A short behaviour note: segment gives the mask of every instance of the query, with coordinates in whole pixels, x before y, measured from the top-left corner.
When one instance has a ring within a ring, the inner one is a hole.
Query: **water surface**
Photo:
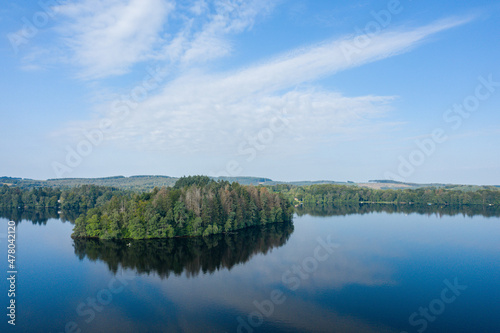
[[[208,238],[119,242],[70,239],[73,225],[52,215],[20,221],[17,225],[17,332],[65,332],[65,327],[86,332],[408,332],[494,332],[499,330],[500,296],[500,218],[488,213],[478,215],[453,212],[417,214],[407,211],[399,213],[360,211],[348,212],[344,210],[315,216],[298,212],[293,225],[279,224]],[[7,284],[2,284],[4,305],[7,301]],[[1,331],[12,331],[3,319]],[[8,219],[2,218],[0,222],[6,232]],[[6,275],[7,263],[4,259],[0,266]],[[6,240],[2,237],[2,251],[7,252]],[[459,286],[454,294],[449,284]],[[19,219],[32,217],[17,215]]]

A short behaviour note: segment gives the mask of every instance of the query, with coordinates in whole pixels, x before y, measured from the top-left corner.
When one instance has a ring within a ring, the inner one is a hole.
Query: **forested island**
[[[273,223],[292,222],[293,208],[281,193],[272,193],[266,187],[243,186],[237,183],[229,183],[225,181],[216,182],[205,176],[194,176],[180,178],[172,188],[155,189],[151,192],[127,196],[114,196],[103,205],[91,209],[76,220],[72,237],[78,238],[125,239],[138,239],[167,238],[187,236],[208,236],[214,234],[225,233],[253,226]]]
[[[369,204],[431,206],[449,207],[449,211],[468,210],[472,207],[500,207],[500,190],[496,187],[479,187],[473,190],[459,190],[443,187],[425,187],[413,189],[375,189],[351,185],[319,184],[298,186],[288,184],[266,185],[244,185],[224,180],[215,180],[206,176],[191,176],[178,179],[173,186],[152,189],[147,191],[135,191],[106,186],[86,185],[58,188],[46,187],[23,188],[4,185],[0,187],[0,208],[14,210],[30,209],[35,210],[50,209],[57,210],[75,224],[73,238],[126,239],[147,239],[200,236],[234,232],[248,227],[291,222],[296,207],[298,215],[305,211],[321,213],[367,210],[362,205]]]

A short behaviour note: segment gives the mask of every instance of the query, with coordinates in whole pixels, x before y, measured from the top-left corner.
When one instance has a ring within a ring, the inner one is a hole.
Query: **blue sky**
[[[496,1],[388,1],[222,0],[218,1],[122,0],[39,1],[11,1],[0,8],[0,31],[1,151],[0,175],[40,179],[149,174],[177,176],[193,174],[267,177],[278,180],[348,180],[393,179],[412,182],[500,184],[500,4]]]

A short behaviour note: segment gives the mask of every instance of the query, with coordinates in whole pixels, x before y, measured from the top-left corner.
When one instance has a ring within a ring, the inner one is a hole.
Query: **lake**
[[[347,207],[326,212],[298,211],[292,224],[276,224],[208,238],[129,241],[72,240],[70,236],[74,225],[52,213],[45,217],[34,214],[0,217],[2,252],[7,253],[6,233],[8,219],[17,219],[16,262],[18,272],[16,283],[16,328],[12,329],[5,315],[1,325],[2,332],[334,332],[498,332],[500,328],[500,219],[497,212],[483,208],[476,212],[423,207],[419,210]],[[4,311],[8,305],[7,284],[4,277],[2,287]],[[7,256],[4,254],[0,267],[7,277]]]

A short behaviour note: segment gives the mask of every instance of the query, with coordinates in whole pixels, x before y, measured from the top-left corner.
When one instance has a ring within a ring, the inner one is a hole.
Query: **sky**
[[[366,181],[376,179],[390,179],[407,182],[500,185],[500,5],[499,1],[421,0],[360,1],[284,0],[72,0],[18,0],[0,5],[0,157],[0,175],[37,179],[147,175],[259,176],[283,181],[304,180]]]

